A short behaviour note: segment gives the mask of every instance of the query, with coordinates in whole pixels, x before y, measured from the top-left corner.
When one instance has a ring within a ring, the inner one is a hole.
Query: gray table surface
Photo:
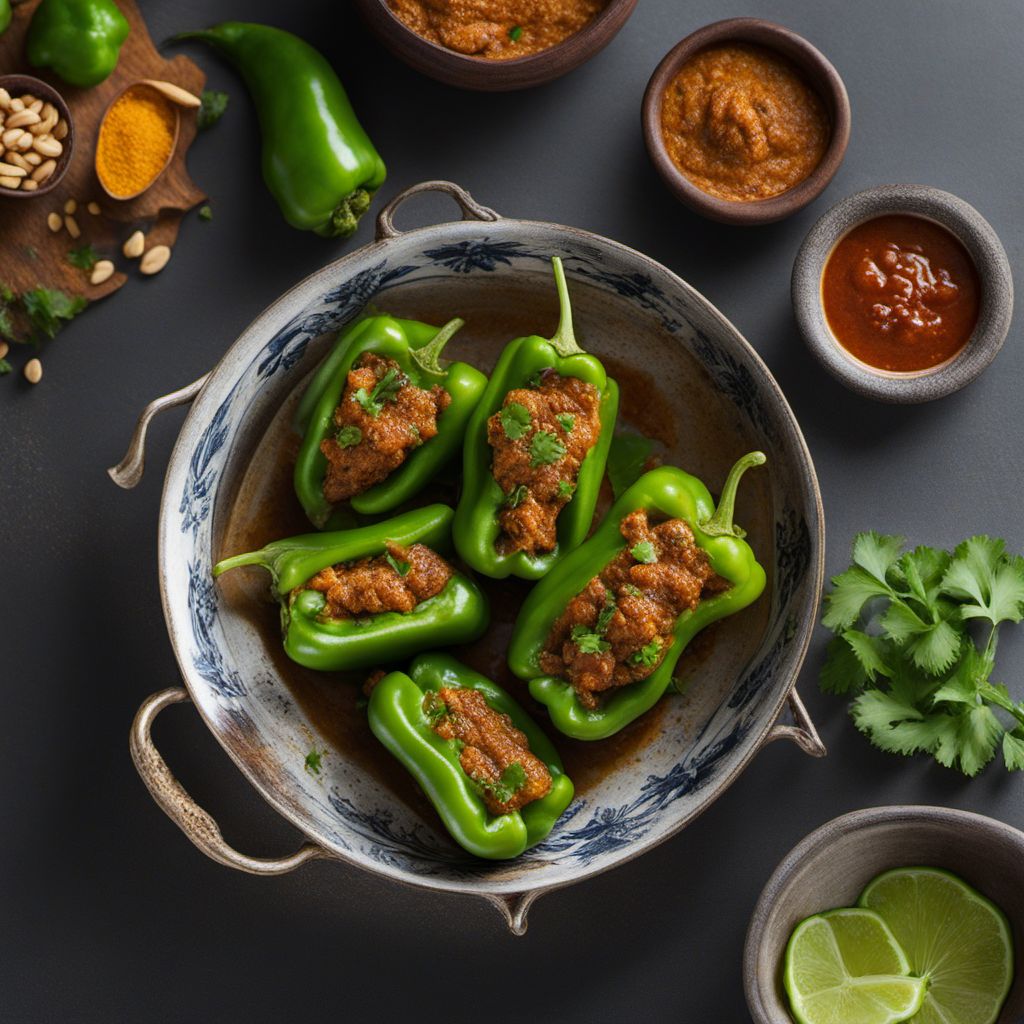
[[[826,635],[819,629],[799,686],[830,750],[826,760],[813,762],[788,743],[767,747],[724,797],[684,832],[639,860],[537,903],[526,938],[514,939],[484,903],[399,888],[340,864],[315,864],[282,879],[259,880],[221,868],[200,855],[153,805],[127,755],[127,728],[142,697],[179,679],[161,614],[156,578],[156,523],[162,472],[182,414],[167,414],[152,427],[148,476],[131,494],[115,490],[103,470],[119,458],[144,403],[201,375],[267,302],[344,248],[288,229],[259,181],[256,123],[239,82],[208,53],[194,50],[215,85],[233,95],[226,119],[192,148],[189,168],[212,195],[214,222],[188,217],[169,268],[98,305],[46,349],[42,386],[0,380],[0,648],[4,719],[0,729],[0,1017],[7,1021],[439,1019],[732,1022],[747,1020],[739,976],[745,926],[759,891],[779,859],[805,834],[836,814],[882,803],[921,802],[973,809],[1024,827],[1024,781],[995,767],[971,782],[924,759],[902,760],[874,751],[816,681]],[[852,534],[867,527],[907,534],[916,542],[951,544],[972,532],[992,532],[1024,550],[1020,312],[1003,352],[983,377],[958,395],[922,408],[884,407],[853,397],[811,363],[795,330],[787,289],[792,259],[803,235],[826,207],[853,191],[884,182],[928,182],[972,202],[992,222],[1016,265],[1023,249],[1024,7],[1016,0],[860,0],[856,3],[753,0],[737,11],[707,0],[645,0],[610,48],[568,78],[531,92],[493,97],[459,92],[421,78],[385,54],[342,3],[200,0],[141,3],[155,38],[232,15],[278,23],[318,43],[337,67],[391,170],[384,196],[424,178],[452,178],[501,213],[580,226],[637,247],[682,275],[727,314],[764,357],[791,401],[815,457],[827,511],[829,573],[845,568]],[[639,105],[647,77],[670,45],[702,24],[735,14],[763,15],[804,34],[834,61],[850,89],[854,127],[846,161],[822,200],[785,223],[753,230],[713,226],[676,205],[649,166],[639,130]],[[194,713],[184,706],[164,715],[154,733],[174,770],[238,848],[263,856],[291,850],[298,838],[243,780]],[[1001,644],[999,673],[1019,696],[1020,635]],[[423,202],[406,221],[446,218],[447,207]],[[349,250],[371,237],[367,220]]]

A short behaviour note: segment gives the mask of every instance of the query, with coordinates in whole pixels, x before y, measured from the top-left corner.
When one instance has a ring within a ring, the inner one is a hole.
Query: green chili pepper
[[[325,58],[302,39],[280,29],[254,23],[226,22],[212,28],[179,34],[177,39],[196,39],[209,43],[225,55],[242,75],[257,110],[263,135],[263,177],[289,224],[328,237],[351,235],[386,176],[385,165],[357,119],[339,79]]]
[[[583,541],[592,523],[618,409],[618,387],[597,358],[584,352],[575,341],[567,286],[560,258],[552,259],[560,306],[560,321],[555,335],[549,340],[534,335],[513,340],[505,348],[493,372],[487,388],[468,424],[464,448],[463,490],[456,512],[454,531],[456,547],[463,560],[474,569],[493,578],[505,578],[511,574],[527,579],[538,579]],[[495,549],[500,530],[497,514],[507,499],[491,472],[492,450],[487,439],[487,420],[500,409],[508,391],[528,386],[537,373],[551,367],[564,376],[575,377],[593,384],[600,395],[601,436],[583,460],[571,499],[559,512],[557,527],[557,544],[553,552],[532,556],[522,551],[502,555]]]
[[[340,401],[348,374],[357,359],[367,352],[396,361],[413,385],[427,389],[438,384],[451,395],[451,402],[438,418],[438,433],[417,448],[386,479],[351,499],[350,505],[361,514],[378,515],[392,510],[417,494],[458,450],[468,421],[487,384],[487,377],[464,361],[442,366],[439,357],[446,343],[464,323],[455,318],[439,330],[428,324],[381,315],[361,318],[342,335],[315,374],[302,399],[295,418],[295,425],[303,437],[294,472],[294,489],[311,522],[322,529],[329,521],[334,509],[322,493],[328,462],[320,450],[320,443],[335,432],[333,413]]]
[[[12,20],[13,14],[10,0],[0,0],[0,34],[3,34],[9,26]]]
[[[545,839],[573,797],[574,789],[551,742],[517,702],[493,682],[444,653],[422,654],[412,662],[409,675],[394,671],[374,686],[368,708],[369,725],[376,736],[415,778],[439,814],[448,832],[465,850],[481,858],[510,859]],[[515,727],[526,734],[532,753],[547,765],[553,783],[547,795],[514,812],[493,816],[459,762],[459,741],[442,739],[433,729],[423,707],[426,692],[458,687],[477,690],[493,710],[508,715]]]
[[[384,554],[388,540],[404,546],[418,542],[437,550],[449,546],[453,510],[438,503],[388,520],[354,530],[304,535],[273,542],[261,550],[223,559],[212,569],[215,577],[238,566],[257,565],[270,571],[274,589],[281,602],[282,631],[285,651],[293,660],[306,667],[326,671],[340,671],[392,663],[434,645],[469,643],[478,638],[489,624],[487,600],[470,578],[456,571],[440,593],[420,603],[409,613],[391,612],[351,619],[320,619],[327,600],[321,592],[301,588],[319,571],[331,565]]]
[[[114,70],[118,61],[120,49],[130,30],[130,25],[113,0],[42,0],[33,15],[26,38],[26,55],[30,64],[37,68],[50,68],[67,83],[84,88],[92,87],[104,81]]]
[[[553,723],[564,734],[581,740],[598,740],[612,735],[650,709],[662,697],[672,680],[674,669],[687,644],[700,629],[753,603],[764,590],[766,574],[732,518],[739,479],[748,468],[765,463],[764,454],[755,451],[741,458],[731,469],[717,507],[703,482],[675,467],[660,467],[645,474],[616,501],[594,534],[533,589],[522,606],[511,637],[508,658],[513,673],[529,682],[530,695],[547,706]],[[614,690],[599,709],[584,709],[571,685],[565,680],[540,674],[539,659],[553,626],[571,600],[625,547],[619,524],[631,511],[644,509],[684,521],[692,528],[697,545],[707,553],[713,570],[732,584],[726,591],[702,599],[694,610],[684,612],[677,620],[670,649],[655,671],[647,678]]]

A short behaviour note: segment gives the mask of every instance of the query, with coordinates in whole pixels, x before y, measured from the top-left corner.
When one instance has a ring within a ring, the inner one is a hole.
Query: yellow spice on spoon
[[[175,143],[177,128],[177,110],[166,97],[150,86],[139,84],[129,88],[111,105],[101,125],[95,160],[96,171],[102,186],[115,198],[130,198],[141,193],[157,178],[169,161]]]

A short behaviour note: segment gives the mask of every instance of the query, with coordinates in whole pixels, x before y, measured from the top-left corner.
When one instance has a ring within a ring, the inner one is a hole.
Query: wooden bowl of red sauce
[[[714,220],[741,225],[765,224],[785,218],[817,198],[835,175],[844,157],[850,130],[850,105],[843,81],[829,60],[807,40],[784,27],[756,18],[737,18],[710,24],[686,37],[665,56],[649,80],[642,106],[642,124],[648,153],[662,179],[677,198],[697,212]]]
[[[450,3],[445,0],[355,0],[365,20],[389,51],[418,71],[452,86],[481,91],[510,91],[537,86],[566,74],[602,50],[622,28],[635,8],[638,0],[539,0],[526,10],[511,0],[482,0],[482,5]]]
[[[829,210],[810,231],[796,258],[792,279],[792,298],[798,326],[813,354],[831,374],[857,393],[886,402],[917,403],[944,397],[973,381],[995,357],[1007,336],[1013,309],[1012,275],[1006,252],[992,227],[971,205],[947,192],[926,186],[889,184],[852,195]]]

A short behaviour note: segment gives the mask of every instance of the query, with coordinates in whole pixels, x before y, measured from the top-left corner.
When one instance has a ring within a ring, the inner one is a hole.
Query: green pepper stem
[[[564,357],[580,354],[584,352],[575,339],[572,320],[572,311],[567,283],[561,259],[557,257],[552,257],[552,261],[560,309],[559,323],[554,336],[548,340],[555,349],[559,356]]]
[[[327,237],[348,237],[354,233],[358,225],[359,218],[366,212],[370,205],[371,195],[365,188],[356,188],[346,196],[342,198],[333,211],[327,224],[317,231]]]
[[[712,536],[731,536],[742,539],[746,534],[744,530],[733,522],[736,496],[739,482],[746,470],[755,466],[763,465],[767,460],[763,452],[755,451],[745,455],[734,464],[729,473],[713,516],[705,522],[699,523],[701,530],[706,534]]]
[[[413,349],[410,353],[412,358],[423,371],[430,374],[442,375],[445,371],[440,362],[440,355],[446,345],[456,332],[464,326],[465,321],[460,318],[454,318],[443,326],[431,340],[418,349]]]
[[[215,579],[225,572],[241,566],[258,565],[273,573],[262,549],[237,555],[220,561],[212,568],[212,574]]]

